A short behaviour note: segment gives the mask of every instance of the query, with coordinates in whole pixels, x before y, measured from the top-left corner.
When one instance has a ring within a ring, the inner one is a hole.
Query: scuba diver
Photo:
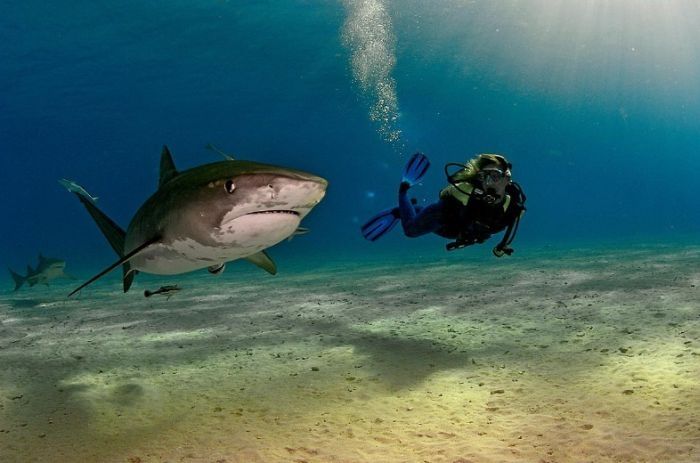
[[[496,257],[513,254],[513,250],[510,246],[516,234],[520,218],[525,210],[525,196],[519,185],[512,180],[511,165],[503,156],[495,154],[480,154],[464,164],[449,163],[444,167],[449,185],[440,191],[439,200],[435,203],[422,207],[416,205],[417,201],[408,197],[408,190],[421,180],[430,166],[428,158],[420,153],[415,153],[405,166],[398,196],[399,206],[381,212],[370,219],[361,229],[363,236],[370,241],[375,241],[393,228],[400,219],[405,236],[415,237],[431,233],[453,240],[445,246],[449,251],[484,242],[496,233],[506,230],[501,240],[492,250]]]

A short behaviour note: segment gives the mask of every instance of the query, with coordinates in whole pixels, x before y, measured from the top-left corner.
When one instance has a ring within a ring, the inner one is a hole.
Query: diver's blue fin
[[[419,182],[425,174],[430,166],[430,162],[426,156],[419,152],[416,152],[409,160],[404,168],[402,181],[408,183],[412,186]]]
[[[371,241],[375,241],[393,228],[399,220],[400,217],[399,208],[391,208],[378,213],[362,226],[361,231],[364,238]]]

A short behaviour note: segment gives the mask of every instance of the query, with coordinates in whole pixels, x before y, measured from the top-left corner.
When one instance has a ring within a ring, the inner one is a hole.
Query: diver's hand
[[[410,182],[402,181],[399,188],[399,193],[404,193],[408,191],[411,186]]]
[[[512,248],[508,247],[503,247],[495,246],[492,251],[495,256],[500,258],[501,257],[505,254],[509,256],[512,255],[513,251],[514,251]]]

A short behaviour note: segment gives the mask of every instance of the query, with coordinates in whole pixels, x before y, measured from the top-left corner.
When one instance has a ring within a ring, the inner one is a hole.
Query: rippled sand
[[[5,462],[587,462],[700,462],[700,249],[644,248],[626,252],[572,251],[467,264],[431,263],[422,265],[340,266],[309,272],[287,272],[271,278],[252,269],[248,278],[198,276],[180,282],[183,290],[170,298],[143,298],[142,290],[175,281],[139,282],[136,290],[124,295],[113,280],[85,290],[79,299],[64,299],[69,286],[0,293],[0,461]]]

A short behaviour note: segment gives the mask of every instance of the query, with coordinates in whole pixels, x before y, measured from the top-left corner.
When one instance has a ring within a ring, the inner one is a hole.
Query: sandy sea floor
[[[170,298],[143,298],[143,282],[125,296],[114,281],[87,288],[77,300],[64,297],[73,284],[0,293],[0,460],[4,462],[514,462],[700,462],[700,248],[641,248],[627,251],[573,251],[461,264],[453,263],[350,265],[268,276],[251,267],[249,278],[200,276],[180,281],[183,290]],[[151,281],[148,288],[178,281]]]

